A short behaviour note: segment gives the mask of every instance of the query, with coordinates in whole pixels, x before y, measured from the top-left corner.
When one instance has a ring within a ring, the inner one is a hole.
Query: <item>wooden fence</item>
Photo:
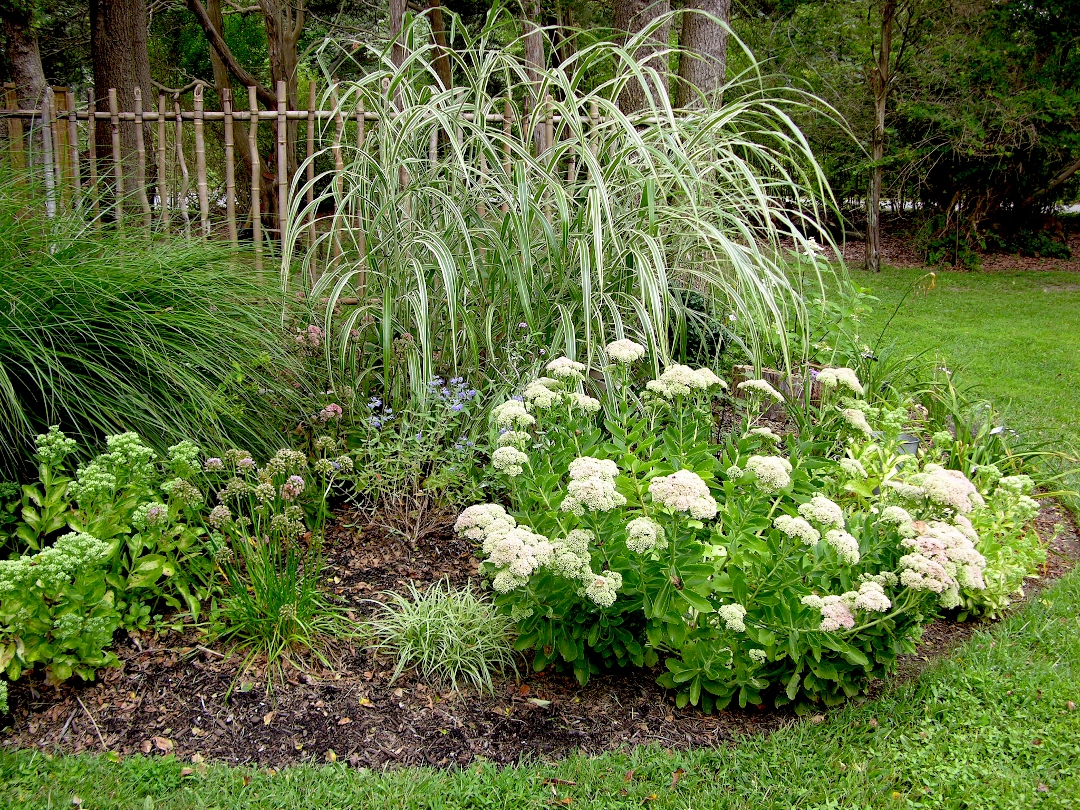
[[[209,238],[228,238],[235,246],[241,234],[252,239],[260,267],[264,242],[284,233],[293,178],[289,173],[290,155],[305,166],[309,242],[314,240],[316,224],[313,203],[315,170],[312,155],[328,146],[337,172],[343,171],[342,150],[346,121],[355,128],[356,147],[363,150],[369,125],[377,125],[381,115],[364,109],[362,101],[348,113],[338,106],[336,88],[330,89],[331,109],[318,108],[315,81],[310,82],[307,109],[288,109],[285,82],[276,85],[277,109],[261,110],[254,87],[248,87],[247,99],[234,99],[228,89],[222,91],[222,110],[205,109],[203,84],[193,87],[189,109],[185,109],[179,93],[158,92],[155,106],[147,105],[138,87],[134,91],[134,110],[120,110],[116,90],[107,91],[107,110],[97,110],[93,90],[88,90],[82,106],[68,87],[49,88],[38,110],[18,109],[14,85],[5,85],[5,106],[0,115],[7,125],[7,150],[12,166],[28,165],[31,130],[42,132],[42,153],[33,163],[43,166],[50,207],[85,210],[96,224],[107,218],[117,227],[136,226],[168,232],[179,228]],[[276,148],[265,173],[252,170],[248,214],[239,213],[236,174],[238,139],[245,139],[247,154],[258,154],[260,123],[270,123]],[[223,179],[212,203],[207,160],[207,124],[222,125],[222,147]],[[549,113],[530,139],[538,153],[552,144],[554,116]],[[134,173],[121,145],[121,123],[135,123]],[[485,115],[509,134],[517,113],[508,98],[499,112]],[[93,130],[103,122],[111,130],[111,144],[105,148]],[[585,120],[596,126],[599,120],[595,104]],[[436,161],[437,140],[434,133],[429,155]],[[306,122],[306,136],[301,143],[297,127]],[[156,144],[147,145],[147,135],[156,129]],[[276,211],[263,211],[263,201],[268,199]],[[320,121],[336,124],[320,131]],[[197,223],[189,208],[197,206]],[[191,189],[191,163],[194,167],[194,185]]]

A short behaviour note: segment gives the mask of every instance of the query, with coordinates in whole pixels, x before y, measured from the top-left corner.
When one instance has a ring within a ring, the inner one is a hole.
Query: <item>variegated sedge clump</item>
[[[842,467],[831,459],[803,457],[800,445],[755,422],[761,415],[761,404],[743,408],[746,423],[718,443],[713,427],[713,401],[726,387],[712,371],[673,364],[639,387],[630,367],[645,357],[645,348],[623,338],[607,346],[604,402],[594,398],[587,367],[566,357],[554,360],[514,398],[493,409],[491,465],[506,486],[507,504],[476,504],[460,514],[455,530],[476,544],[499,608],[517,622],[519,648],[532,648],[536,668],[562,661],[583,681],[607,665],[651,666],[667,655],[660,683],[677,691],[677,701],[713,709],[731,702],[832,704],[864,687],[869,678],[884,673],[900,651],[911,648],[921,622],[980,582],[981,561],[955,519],[945,525],[921,524],[904,508],[894,487],[865,502],[841,491],[832,470],[860,471],[856,444]],[[956,477],[929,469],[920,486],[943,504],[962,505],[957,494],[973,497]],[[866,432],[844,428],[833,403],[825,402],[818,417],[833,425],[835,443],[857,442]],[[838,369],[827,390],[861,395],[863,389],[852,371]],[[869,407],[856,410],[873,432],[876,420],[896,411]],[[761,385],[746,385],[743,390],[766,403],[782,400]]]

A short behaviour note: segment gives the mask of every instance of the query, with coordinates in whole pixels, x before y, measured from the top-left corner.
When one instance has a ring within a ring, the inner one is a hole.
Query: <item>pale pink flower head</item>
[[[340,405],[332,403],[326,406],[319,414],[319,418],[322,423],[325,424],[331,421],[340,421],[343,415],[343,411]]]
[[[286,483],[282,486],[281,495],[284,500],[289,501],[294,501],[304,491],[305,483],[303,478],[298,475],[292,475],[287,479]]]

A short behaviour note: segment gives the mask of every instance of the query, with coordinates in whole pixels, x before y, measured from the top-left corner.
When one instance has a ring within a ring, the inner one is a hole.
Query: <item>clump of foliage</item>
[[[327,499],[352,471],[352,461],[331,434],[318,437],[314,463],[298,451],[282,450],[260,469],[250,453],[235,449],[205,460],[195,443],[181,440],[161,458],[133,432],[107,437],[107,450],[72,471],[70,463],[77,445],[55,427],[37,437],[38,483],[25,485],[12,538],[14,558],[0,562],[0,669],[13,679],[40,663],[51,681],[60,682],[75,674],[89,680],[97,667],[116,663],[109,646],[116,628],[144,629],[161,617],[160,608],[180,609],[197,620],[203,601],[223,587],[215,572],[224,571],[225,592],[213,615],[226,628],[222,633],[249,645],[259,640],[273,659],[313,634],[329,632],[329,610],[320,582],[316,540],[301,545],[311,526],[317,533],[328,515]],[[341,408],[328,405],[326,423],[340,418]],[[297,626],[286,623],[294,609]]]
[[[798,709],[836,702],[862,691],[869,679],[889,671],[900,653],[912,651],[922,625],[940,609],[977,601],[988,564],[968,516],[985,504],[965,474],[930,463],[896,467],[909,410],[871,404],[851,368],[825,368],[816,374],[820,398],[793,402],[763,379],[739,383],[742,427],[716,442],[710,404],[724,383],[709,370],[672,365],[638,392],[631,384],[631,365],[645,355],[645,347],[621,340],[606,347],[614,380],[603,403],[581,392],[587,366],[562,357],[546,366],[548,373],[492,412],[497,430],[491,463],[508,481],[511,511],[495,503],[468,507],[455,529],[480,544],[497,603],[516,620],[519,649],[533,648],[535,667],[565,660],[582,682],[605,666],[666,664],[660,683],[678,691],[678,703],[719,709],[729,704],[794,703]],[[757,419],[775,402],[803,412],[805,425],[785,441]],[[866,469],[873,453],[847,453],[877,440],[881,463]]]
[[[47,218],[41,196],[27,174],[0,163],[0,469],[22,472],[21,465],[33,448],[33,437],[55,423],[90,447],[107,434],[134,430],[160,450],[185,438],[206,441],[232,440],[268,454],[282,444],[281,431],[299,414],[298,390],[292,384],[303,381],[303,370],[284,343],[279,311],[273,304],[281,295],[270,280],[242,270],[227,244],[178,238],[170,240],[136,231],[119,233],[102,230],[69,213]]]
[[[511,632],[514,624],[509,617],[497,611],[491,602],[476,595],[471,588],[453,588],[448,581],[435,582],[422,592],[409,582],[409,594],[385,593],[386,601],[372,601],[376,614],[364,627],[375,641],[374,650],[396,658],[393,680],[410,667],[426,682],[441,684],[455,690],[464,685],[479,690],[493,691],[493,674],[516,668]]]

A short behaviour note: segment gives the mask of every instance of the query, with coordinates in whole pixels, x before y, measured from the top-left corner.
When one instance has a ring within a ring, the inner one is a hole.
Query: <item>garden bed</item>
[[[206,759],[275,767],[306,761],[338,761],[375,768],[397,765],[463,766],[480,760],[511,764],[525,757],[556,758],[579,752],[590,754],[649,743],[675,748],[717,746],[746,733],[767,733],[794,718],[793,712],[751,707],[708,716],[693,708],[676,709],[671,695],[655,684],[655,677],[630,670],[596,676],[582,689],[569,673],[527,671],[499,682],[494,695],[442,694],[406,674],[391,684],[392,666],[358,645],[339,649],[340,671],[292,676],[267,696],[265,672],[238,675],[241,656],[226,657],[204,645],[196,632],[121,638],[117,646],[122,667],[105,671],[102,682],[79,686],[73,681],[56,690],[31,677],[12,685],[10,726],[1,744],[50,752],[107,751],[120,755],[174,755],[184,761]],[[455,584],[477,581],[477,561],[469,545],[445,530],[421,538],[415,551],[374,528],[358,533],[354,516],[343,514],[329,532],[327,574],[332,592],[347,601],[358,617],[371,610],[368,601],[388,589],[403,590],[410,581],[420,587],[445,577]],[[1027,598],[1080,559],[1080,539],[1075,525],[1055,503],[1045,502],[1036,524],[1041,536],[1052,541],[1043,581],[1034,581]],[[896,677],[907,678],[972,635],[983,623],[939,620],[927,627],[917,653],[902,658]],[[888,682],[877,682],[872,691],[879,692]]]

